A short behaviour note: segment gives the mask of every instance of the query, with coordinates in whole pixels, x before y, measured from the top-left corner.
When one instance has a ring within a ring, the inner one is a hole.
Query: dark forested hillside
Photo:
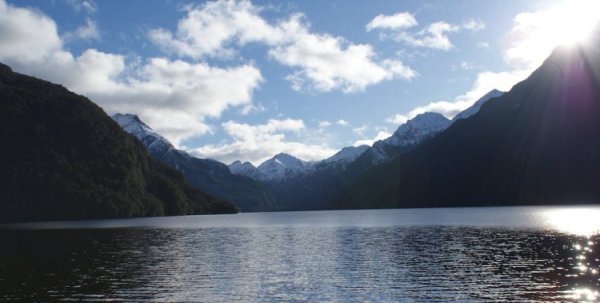
[[[189,183],[197,189],[230,202],[243,212],[262,211],[275,211],[277,207],[273,193],[263,184],[248,177],[232,174],[227,165],[214,160],[196,158],[181,150],[176,149],[167,139],[155,132],[136,115],[126,114],[116,114],[111,116],[124,130],[138,138],[145,146],[151,156],[170,167],[174,168],[181,172]]]
[[[180,173],[150,158],[142,144],[125,132],[97,106],[86,98],[70,92],[61,86],[13,72],[6,65],[0,65],[0,141],[2,145],[0,152],[0,222],[15,221],[71,219],[193,214],[235,212],[230,204],[198,191],[188,185]]]
[[[600,51],[597,40],[582,46],[557,48],[547,60],[529,78],[518,84],[509,92],[484,104],[479,113],[469,118],[457,121],[445,131],[388,164],[375,167],[369,170],[358,179],[337,202],[349,208],[461,206],[598,203],[600,199]]]

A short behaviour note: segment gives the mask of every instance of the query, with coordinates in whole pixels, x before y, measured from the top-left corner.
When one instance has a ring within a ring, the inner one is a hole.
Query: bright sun
[[[538,67],[557,45],[569,45],[585,41],[594,29],[600,20],[600,0],[563,0],[533,12],[524,12],[517,15],[514,20],[514,27],[508,36],[510,45],[505,52],[505,57],[508,62],[522,64],[531,68]]]
[[[547,37],[555,45],[569,45],[585,41],[600,19],[600,1],[596,0],[580,1],[566,1],[552,8],[548,16],[549,18],[545,21],[547,28]]]

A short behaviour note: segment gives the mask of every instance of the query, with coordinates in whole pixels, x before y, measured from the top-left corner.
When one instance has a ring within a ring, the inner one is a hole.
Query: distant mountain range
[[[0,151],[0,222],[44,220],[79,219],[217,213],[231,213],[236,211],[232,205],[191,187],[178,172],[152,159],[139,141],[125,132],[97,106],[86,98],[70,92],[61,86],[13,72],[8,66],[0,64],[0,142],[4,143]]]
[[[196,158],[178,149],[134,115],[116,114],[111,119],[98,107],[84,97],[73,94],[60,86],[12,72],[9,67],[0,64],[0,139],[8,148],[0,149],[0,222],[13,221],[93,218],[235,212],[229,201],[242,211],[302,210],[329,209],[556,204],[597,203],[600,195],[600,50],[597,39],[585,45],[557,48],[534,73],[505,93],[493,90],[451,120],[438,113],[423,113],[402,124],[391,136],[370,146],[345,147],[330,158],[309,163],[288,154],[278,154],[255,167],[252,163],[236,161],[228,165],[213,160]]]
[[[271,211],[277,209],[275,198],[267,186],[248,177],[232,174],[230,170],[226,165],[214,160],[196,158],[183,151],[177,149],[165,138],[155,132],[135,115],[125,114],[116,114],[112,117],[124,130],[133,135],[144,144],[152,157],[167,165],[180,171],[186,178],[191,185],[200,190],[232,203],[242,211]]]
[[[456,121],[444,131],[387,164],[371,168],[349,185],[344,194],[337,198],[336,207],[361,208],[465,206],[599,203],[600,195],[600,48],[597,40],[575,47],[561,47],[556,49],[535,72],[504,95],[492,99],[482,105],[478,113]]]
[[[355,180],[363,173],[374,166],[387,163],[396,157],[411,150],[423,142],[432,138],[449,127],[455,121],[469,117],[477,113],[482,104],[496,97],[500,96],[504,93],[493,89],[470,107],[451,120],[438,113],[424,113],[416,116],[402,125],[388,138],[376,142],[371,146],[345,147],[330,158],[315,162],[306,162],[287,154],[279,154],[255,167],[249,162],[242,163],[238,160],[228,165],[232,173],[242,175],[264,183],[272,190],[276,198],[278,209],[285,210],[304,210],[346,208],[346,206],[334,203],[337,197]]]

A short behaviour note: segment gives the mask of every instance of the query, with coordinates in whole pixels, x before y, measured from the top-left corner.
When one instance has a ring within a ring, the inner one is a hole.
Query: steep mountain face
[[[351,146],[342,148],[339,152],[328,158],[318,162],[315,166],[321,167],[333,165],[338,166],[344,166],[354,161],[369,149],[369,146],[366,145],[356,146]]]
[[[140,140],[146,147],[151,156],[167,165],[180,171],[192,186],[224,200],[230,201],[242,211],[271,211],[276,209],[274,196],[266,186],[250,178],[233,174],[226,165],[214,160],[196,158],[183,151],[177,149],[165,138],[155,132],[135,115],[125,114],[115,114],[112,118],[126,131]]]
[[[255,180],[265,180],[266,176],[261,172],[252,164],[249,162],[234,161],[229,165],[230,171],[234,174],[242,176],[246,176]]]
[[[448,127],[452,122],[441,114],[428,112],[419,115],[402,125],[388,138],[374,143],[373,146],[360,155],[355,161],[348,165],[346,172],[348,179],[354,179],[367,170],[375,165],[385,163],[410,150],[422,142],[433,137]]]
[[[233,206],[191,187],[179,173],[153,160],[137,140],[125,132],[98,107],[86,98],[70,92],[61,86],[13,72],[9,67],[0,64],[0,140],[3,144],[0,154],[0,222],[99,218],[234,212]]]
[[[529,77],[500,97],[494,98],[482,106],[478,113],[466,119],[459,119],[445,131],[388,164],[372,168],[359,178],[337,202],[351,208],[376,207],[418,207],[447,206],[597,203],[600,199],[600,108],[600,50],[597,46],[600,41],[596,40],[588,44],[570,48],[557,48],[545,62]]]
[[[258,171],[265,175],[264,180],[272,180],[279,181],[287,179],[297,175],[305,173],[313,167],[309,162],[304,161],[285,153],[281,153],[276,155],[272,158],[264,162],[257,167]]]
[[[428,112],[419,115],[403,124],[395,131],[391,137],[375,143],[369,152],[373,157],[374,165],[391,159],[404,150],[418,144],[444,130],[449,126],[451,122],[441,114]]]
[[[460,113],[453,118],[452,121],[455,121],[461,119],[465,119],[475,114],[480,110],[481,106],[490,100],[494,98],[502,96],[505,92],[504,92],[494,89],[486,94],[478,100],[470,107]]]
[[[163,154],[171,152],[174,152],[175,149],[168,140],[152,130],[148,125],[141,121],[137,115],[125,114],[120,114],[118,113],[110,117],[114,120],[127,132],[133,135],[144,144],[151,154]]]

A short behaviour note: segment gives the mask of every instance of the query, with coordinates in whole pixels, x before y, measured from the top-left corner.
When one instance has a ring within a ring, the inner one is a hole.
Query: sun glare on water
[[[564,208],[549,210],[544,213],[545,221],[551,227],[560,231],[572,234],[584,236],[591,236],[600,233],[600,208],[589,208],[585,207],[583,208]]]

